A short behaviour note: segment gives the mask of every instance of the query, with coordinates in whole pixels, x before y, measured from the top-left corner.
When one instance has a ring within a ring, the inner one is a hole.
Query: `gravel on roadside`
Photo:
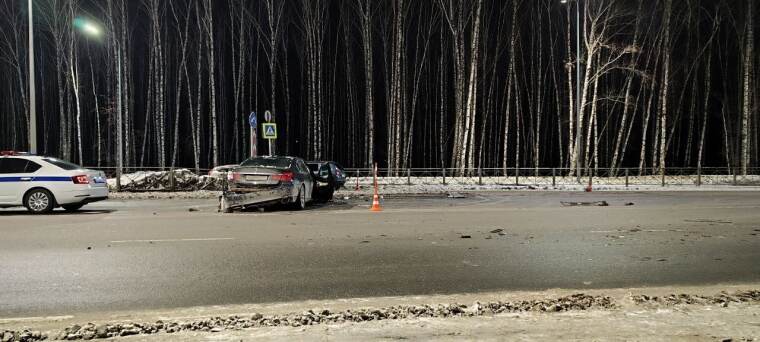
[[[265,315],[258,313],[182,321],[183,320],[160,320],[153,322],[128,322],[74,324],[57,331],[43,332],[28,329],[0,331],[0,341],[5,342],[17,341],[66,340],[87,340],[142,335],[150,335],[159,333],[170,334],[182,332],[203,332],[212,333],[231,330],[236,331],[255,328],[288,327],[292,328],[325,324],[329,325],[377,321],[417,319],[483,317],[501,314],[530,313],[551,313],[620,310],[620,304],[610,296],[579,294],[555,298],[507,301],[496,301],[478,302],[468,305],[456,303],[432,305],[398,305],[381,308],[346,309],[337,311],[326,309],[313,309],[298,313]],[[760,291],[756,290],[724,292],[711,296],[684,294],[674,294],[662,296],[631,295],[627,298],[635,306],[644,309],[654,309],[679,305],[715,305],[726,308],[731,304],[760,304]]]

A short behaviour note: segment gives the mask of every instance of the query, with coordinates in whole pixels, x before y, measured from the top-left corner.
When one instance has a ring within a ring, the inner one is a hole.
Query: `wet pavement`
[[[81,213],[29,216],[22,210],[0,210],[0,318],[89,312],[173,308],[207,305],[258,303],[312,299],[481,292],[485,291],[602,288],[668,285],[689,285],[754,282],[760,278],[760,192],[628,192],[622,193],[498,192],[467,194],[465,198],[448,198],[444,195],[390,196],[383,199],[383,213],[369,213],[370,198],[353,196],[297,213],[280,209],[230,214],[217,213],[215,200],[130,200],[95,203]],[[562,206],[561,202],[593,202],[606,201],[608,206]]]

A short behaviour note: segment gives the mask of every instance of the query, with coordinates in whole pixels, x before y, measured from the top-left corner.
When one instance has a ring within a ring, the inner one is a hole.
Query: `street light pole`
[[[29,84],[29,135],[28,139],[29,141],[29,151],[32,155],[37,153],[36,105],[35,80],[35,68],[34,57],[35,57],[34,48],[33,7],[32,0],[28,0],[28,5],[29,19],[28,23],[29,49],[29,66],[28,70]]]
[[[576,0],[576,64],[577,62],[576,71],[576,104],[577,108],[576,112],[577,120],[577,125],[576,143],[578,151],[578,160],[576,164],[577,181],[581,184],[581,163],[583,159],[581,154],[582,150],[580,144],[582,132],[581,111],[582,110],[581,103],[581,52],[580,33],[581,29],[580,24],[580,0]]]

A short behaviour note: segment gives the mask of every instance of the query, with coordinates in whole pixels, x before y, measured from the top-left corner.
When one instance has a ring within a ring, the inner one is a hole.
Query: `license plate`
[[[268,176],[251,175],[245,176],[245,178],[248,181],[266,181],[268,178]]]

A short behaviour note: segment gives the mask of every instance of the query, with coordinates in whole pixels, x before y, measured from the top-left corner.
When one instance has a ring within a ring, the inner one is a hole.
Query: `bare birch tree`
[[[365,163],[365,167],[371,167],[375,159],[374,150],[375,138],[375,126],[373,90],[374,86],[373,77],[374,70],[373,61],[373,48],[372,21],[374,12],[373,8],[374,0],[356,0],[360,22],[364,67],[365,93],[365,120],[366,124],[365,129],[366,140],[365,149],[366,150]]]
[[[216,105],[217,100],[216,87],[216,81],[215,70],[217,66],[215,62],[215,49],[213,11],[213,4],[212,0],[203,0],[203,15],[201,20],[203,24],[203,30],[205,34],[209,72],[210,111],[211,131],[212,157],[212,162],[213,166],[218,166],[220,161],[219,132]]]
[[[743,69],[743,89],[742,104],[741,135],[741,173],[747,176],[747,171],[750,164],[751,148],[751,144],[750,137],[752,133],[750,125],[753,108],[752,99],[756,90],[752,88],[754,73],[754,33],[753,20],[754,16],[753,9],[753,4],[755,0],[747,0],[746,19],[746,26],[744,56]]]
[[[661,92],[659,96],[660,108],[659,117],[660,115],[659,128],[659,160],[657,168],[661,174],[665,173],[666,164],[667,144],[668,112],[669,114],[668,100],[670,81],[671,41],[671,35],[670,31],[672,8],[672,0],[664,0],[665,5],[664,14],[664,21],[663,25],[664,29],[663,48],[663,71]]]

